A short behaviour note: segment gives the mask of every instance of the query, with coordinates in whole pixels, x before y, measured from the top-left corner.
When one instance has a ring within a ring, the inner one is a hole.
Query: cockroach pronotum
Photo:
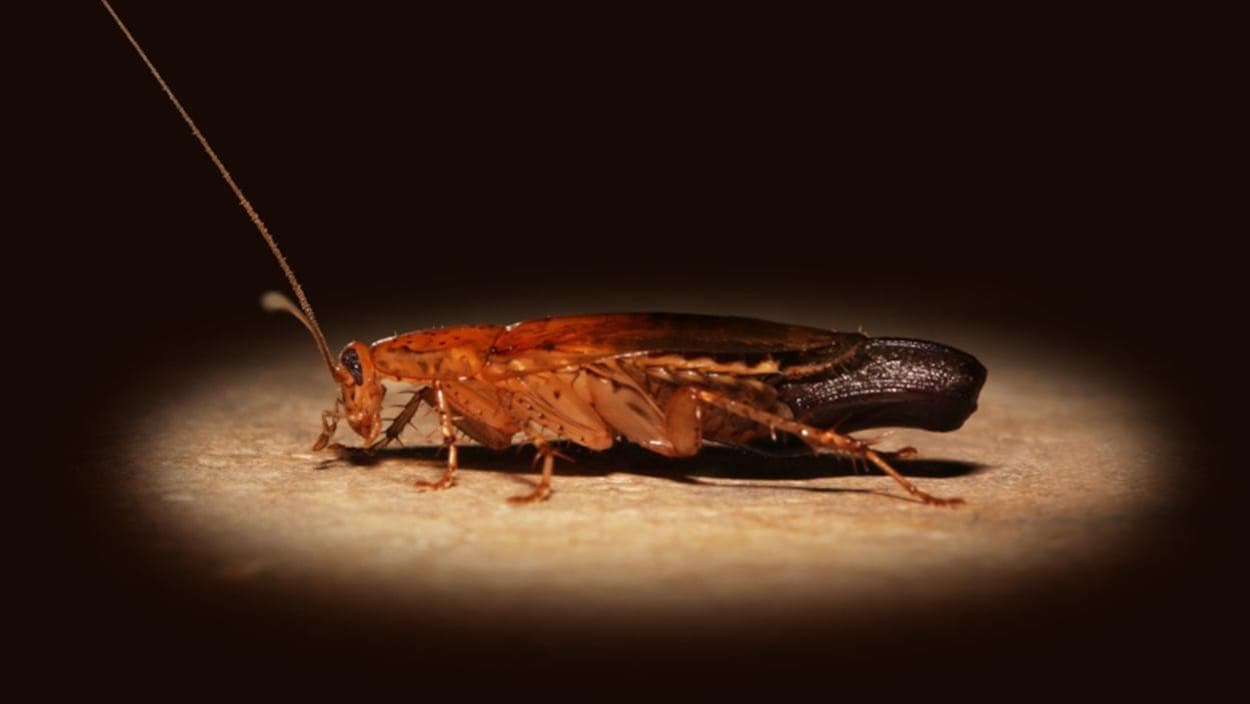
[[[370,345],[351,341],[336,358],[331,354],[308,301],[271,234],[177,98],[107,1],[101,0],[218,169],[273,252],[300,305],[274,292],[261,299],[267,309],[291,312],[310,331],[339,390],[333,409],[324,412],[315,450],[342,447],[331,443],[338,422],[344,418],[370,452],[397,440],[423,402],[435,409],[448,461],[437,481],[417,481],[419,489],[445,489],[457,481],[457,433],[494,449],[510,447],[519,436],[536,449],[535,462],[542,461],[541,480],[531,493],[508,499],[521,504],[548,498],[558,440],[600,451],[623,439],[670,458],[695,455],[705,441],[741,447],[776,438],[779,432],[797,438],[813,451],[831,453],[874,465],[922,502],[947,507],[964,503],[960,498],[939,498],[920,490],[886,460],[914,452],[911,448],[889,453],[872,449],[872,442],[847,435],[853,430],[902,425],[938,431],[954,430],[972,413],[987,371],[973,356],[936,343],[831,331],[744,318],[662,313],[594,315],[546,318],[507,325],[477,325],[416,331],[383,339]],[[383,379],[409,384],[417,389],[395,419],[382,429]]]

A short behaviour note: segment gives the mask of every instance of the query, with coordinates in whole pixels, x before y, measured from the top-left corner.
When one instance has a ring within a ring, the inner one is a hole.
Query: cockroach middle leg
[[[743,403],[716,392],[700,388],[691,388],[690,393],[700,401],[728,412],[754,421],[772,429],[778,429],[797,436],[814,447],[826,449],[836,453],[870,462],[901,485],[910,494],[930,505],[953,507],[965,503],[962,499],[936,497],[920,489],[896,470],[883,458],[883,454],[889,457],[906,456],[915,452],[914,448],[907,448],[897,453],[879,453],[871,449],[868,442],[837,433],[784,418]]]
[[[507,499],[509,503],[518,504],[532,503],[544,500],[550,496],[555,457],[560,457],[570,461],[572,459],[560,453],[545,439],[538,435],[534,435],[531,439],[536,451],[534,459],[534,465],[541,459],[543,463],[541,476],[539,484],[528,494],[513,496]]]
[[[432,385],[435,407],[439,417],[440,428],[443,438],[443,443],[448,453],[446,469],[440,479],[433,482],[418,480],[414,483],[416,488],[423,491],[444,489],[454,485],[458,468],[458,458],[457,447],[455,443],[455,428],[451,409],[441,384],[435,381]],[[421,396],[416,396],[405,408],[401,415],[408,413],[410,406],[414,414],[416,409],[414,402]]]

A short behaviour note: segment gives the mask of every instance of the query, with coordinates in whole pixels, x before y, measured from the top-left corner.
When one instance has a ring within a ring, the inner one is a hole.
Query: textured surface
[[[897,430],[884,445],[916,445],[923,460],[899,465],[925,489],[940,496],[962,496],[969,504],[958,510],[930,508],[905,499],[893,481],[826,458],[776,459],[712,450],[690,460],[669,461],[630,447],[603,453],[573,452],[575,462],[558,464],[552,499],[540,505],[511,507],[503,499],[528,490],[530,452],[465,448],[459,485],[445,492],[419,494],[410,487],[415,477],[435,478],[441,465],[434,444],[432,417],[404,437],[410,448],[386,453],[364,465],[309,452],[321,410],[332,405],[333,388],[308,345],[299,344],[204,371],[162,394],[135,401],[115,439],[120,454],[98,476],[101,500],[160,563],[201,583],[317,595],[323,606],[362,604],[400,616],[437,604],[423,616],[458,624],[542,621],[575,624],[618,620],[640,630],[703,622],[768,622],[814,611],[851,621],[957,601],[1002,597],[1080,573],[1094,574],[1141,555],[1153,530],[1165,525],[1176,482],[1176,453],[1159,439],[1165,426],[1157,408],[1099,369],[998,340],[963,336],[950,342],[977,353],[990,371],[979,409],[960,431],[944,434]],[[345,426],[337,439],[351,441]]]

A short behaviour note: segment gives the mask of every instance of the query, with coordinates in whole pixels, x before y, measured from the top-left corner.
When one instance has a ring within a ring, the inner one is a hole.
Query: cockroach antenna
[[[107,0],[101,0],[103,5],[140,57],[238,199],[243,208],[266,242],[284,273],[300,305],[299,310],[285,297],[275,292],[270,292],[262,296],[261,303],[266,310],[289,312],[302,322],[314,337],[322,355],[333,376],[335,376],[335,365],[312,309],[292,269],[262,220],[193,120],[122,20]]]

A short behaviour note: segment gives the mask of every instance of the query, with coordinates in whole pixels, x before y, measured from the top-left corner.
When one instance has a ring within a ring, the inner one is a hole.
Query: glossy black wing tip
[[[987,370],[973,355],[935,342],[904,338],[870,338],[846,366],[826,376],[784,382],[778,386],[781,401],[789,406],[800,421],[820,427],[835,427],[841,432],[880,427],[909,427],[938,432],[947,432],[960,428],[976,409],[980,392],[987,378]]]

